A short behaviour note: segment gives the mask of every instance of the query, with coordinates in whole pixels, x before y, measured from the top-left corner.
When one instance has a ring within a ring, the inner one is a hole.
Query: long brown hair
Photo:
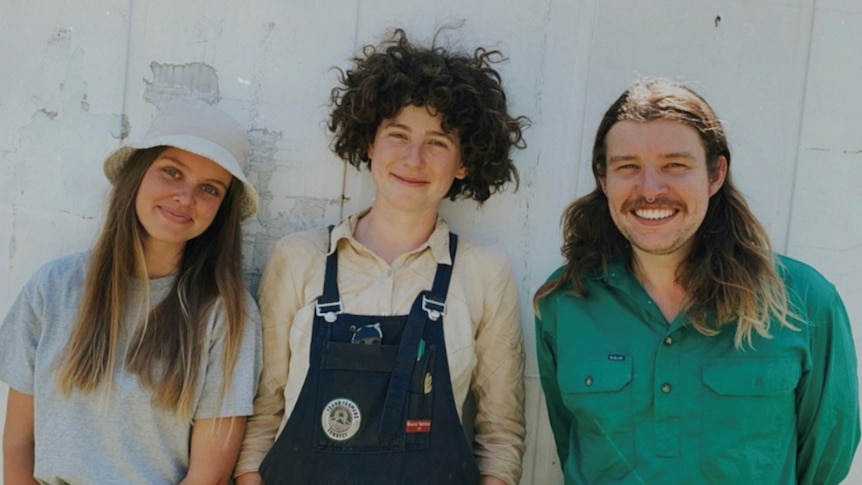
[[[600,122],[593,147],[592,168],[596,186],[592,192],[576,200],[565,209],[562,220],[564,242],[562,249],[566,264],[559,278],[543,284],[534,295],[534,309],[542,298],[569,284],[574,295],[587,296],[583,278],[590,271],[599,269],[606,274],[608,262],[621,258],[632,268],[632,247],[611,219],[607,198],[599,185],[606,172],[606,136],[614,124],[621,120],[646,121],[668,119],[686,124],[697,129],[705,148],[708,173],[713,177],[719,166],[719,157],[725,157],[729,166],[723,185],[710,199],[705,219],[694,235],[692,249],[677,271],[677,281],[689,294],[684,309],[690,324],[704,335],[715,335],[724,324],[737,323],[735,342],[739,348],[744,341],[751,345],[753,332],[768,338],[771,317],[775,317],[781,325],[796,329],[790,321],[794,314],[789,308],[785,287],[776,267],[777,262],[767,232],[754,215],[733,182],[729,167],[731,156],[725,132],[716,114],[703,98],[682,83],[663,78],[642,78],[635,81],[608,109]]]
[[[223,365],[224,376],[219,401],[230,386],[246,319],[246,301],[242,272],[240,198],[236,183],[232,182],[212,223],[202,234],[186,243],[174,284],[167,296],[150,311],[131,339],[124,361],[124,366],[154,393],[156,403],[166,409],[172,409],[180,419],[191,420],[197,384],[200,377],[200,358],[206,350],[207,321],[215,304],[223,307],[227,320]],[[132,285],[148,279],[144,255],[145,232],[136,215],[135,200],[144,173],[166,146],[136,151],[123,168],[114,185],[104,225],[90,258],[82,300],[71,337],[57,379],[58,386],[67,396],[74,389],[88,393],[113,380],[115,363],[121,350],[117,345],[123,318],[142,316],[149,305],[148,292],[143,301],[128,301]]]

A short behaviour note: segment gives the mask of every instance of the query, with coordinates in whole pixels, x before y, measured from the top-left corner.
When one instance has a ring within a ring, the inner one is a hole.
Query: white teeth
[[[672,216],[674,213],[674,211],[670,209],[641,209],[635,211],[637,216],[645,219],[656,220],[666,218]]]

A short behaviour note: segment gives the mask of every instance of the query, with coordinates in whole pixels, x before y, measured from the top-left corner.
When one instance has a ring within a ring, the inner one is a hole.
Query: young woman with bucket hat
[[[240,222],[256,213],[258,195],[242,170],[248,159],[248,139],[243,127],[224,112],[206,104],[183,100],[170,102],[157,114],[143,140],[119,148],[104,162],[104,171],[113,188],[102,229],[92,250],[62,257],[43,266],[25,285],[0,326],[0,378],[10,386],[3,442],[4,483],[136,483],[215,483],[229,480],[261,370],[259,312],[243,283]]]

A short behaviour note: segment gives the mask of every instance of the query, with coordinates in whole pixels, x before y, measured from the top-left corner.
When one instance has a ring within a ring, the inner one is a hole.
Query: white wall
[[[479,45],[502,49],[511,59],[500,67],[514,113],[528,115],[534,123],[526,133],[528,148],[515,156],[521,175],[521,189],[494,197],[479,211],[472,202],[444,203],[443,213],[459,233],[497,241],[510,254],[521,289],[522,317],[528,352],[528,447],[523,484],[560,484],[559,468],[548,428],[536,370],[530,296],[560,262],[559,216],[566,203],[593,187],[588,163],[593,133],[602,113],[636,74],[676,76],[696,87],[725,119],[732,145],[734,176],[782,252],[809,262],[826,274],[841,290],[857,335],[862,335],[862,228],[857,211],[862,204],[862,105],[857,89],[862,79],[862,6],[857,0],[537,0],[412,2],[403,0],[211,0],[167,1],[95,0],[67,3],[44,0],[0,0],[0,277],[0,314],[4,314],[29,275],[47,259],[87,247],[98,227],[107,184],[101,173],[101,160],[126,137],[138,139],[160,104],[171,96],[195,96],[214,100],[248,127],[253,147],[251,175],[262,195],[260,216],[246,224],[246,266],[249,285],[255,287],[273,241],[285,233],[334,221],[370,203],[368,177],[344,166],[329,151],[324,125],[329,90],[335,83],[334,65],[344,66],[362,45],[378,41],[392,26],[405,27],[413,40],[428,41],[440,25],[461,25],[443,34],[444,43],[469,49]],[[862,483],[862,465],[858,461],[847,483]]]

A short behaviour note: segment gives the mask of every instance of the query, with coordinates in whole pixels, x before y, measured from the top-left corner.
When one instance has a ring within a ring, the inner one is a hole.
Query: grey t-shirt
[[[35,477],[43,484],[177,484],[188,470],[191,424],[177,418],[175,414],[154,404],[152,393],[123,368],[126,346],[140,319],[128,318],[123,323],[114,382],[100,391],[85,393],[74,391],[68,398],[59,393],[55,378],[63,352],[70,336],[80,301],[90,253],[76,253],[48,263],[37,271],[18,296],[0,327],[0,379],[16,390],[34,397]],[[209,316],[206,350],[203,354],[193,419],[252,414],[253,402],[261,366],[260,319],[257,307],[250,295],[246,294],[249,317],[230,387],[220,404],[225,317],[220,303],[215,304]],[[151,306],[160,301],[171,289],[173,277],[149,280]],[[133,290],[132,301],[141,296],[143,287]]]

